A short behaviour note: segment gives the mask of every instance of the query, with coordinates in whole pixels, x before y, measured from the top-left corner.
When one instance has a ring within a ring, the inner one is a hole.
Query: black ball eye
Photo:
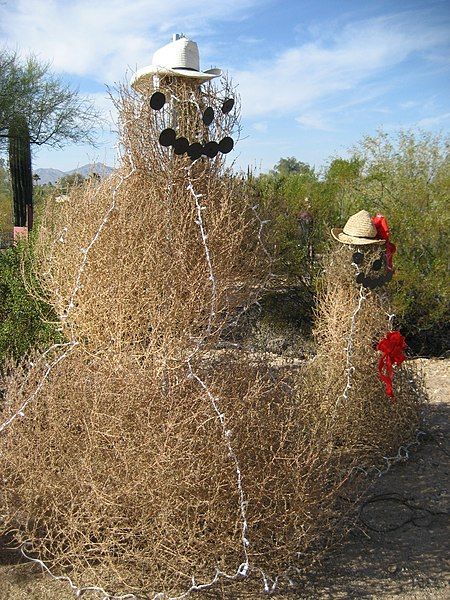
[[[224,154],[231,152],[234,146],[234,142],[232,138],[227,136],[228,137],[223,138],[219,143],[219,151],[223,153]]]
[[[381,259],[377,259],[373,262],[372,269],[376,271],[380,270],[382,266],[382,262]]]
[[[164,94],[160,92],[155,92],[151,97],[150,101],[150,105],[152,109],[156,110],[160,110],[164,105],[166,100]]]
[[[352,257],[352,262],[357,265],[359,265],[363,262],[364,254],[358,251],[354,253]]]
[[[178,137],[173,144],[174,149],[174,153],[177,155],[181,155],[188,151],[189,145],[189,141],[184,137]]]
[[[174,130],[170,128],[166,128],[168,129],[163,130],[160,135],[159,137],[159,141],[162,146],[167,147],[173,145],[176,139],[176,134]]]
[[[214,113],[213,108],[210,107],[206,108],[203,114],[202,120],[205,125],[208,126],[211,124],[214,119]]]
[[[203,147],[200,143],[196,142],[192,144],[188,147],[187,153],[188,155],[191,159],[193,161],[201,157],[201,156],[203,152]]]
[[[229,113],[232,109],[234,105],[235,102],[234,99],[230,98],[225,100],[222,106],[222,113],[225,114]]]

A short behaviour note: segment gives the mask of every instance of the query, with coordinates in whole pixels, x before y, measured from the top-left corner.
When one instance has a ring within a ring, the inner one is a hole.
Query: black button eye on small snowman
[[[231,137],[227,136],[218,142],[213,140],[202,143],[196,142],[191,142],[186,138],[182,136],[178,137],[174,128],[166,128],[161,133],[159,137],[159,143],[164,147],[172,147],[176,156],[188,155],[192,161],[199,159],[202,155],[208,158],[214,158],[218,153],[227,154],[234,148],[234,141]],[[158,111],[162,109],[166,102],[165,94],[158,91],[153,93],[150,99],[150,105],[152,109]],[[213,107],[207,107],[202,114],[202,121],[206,127],[209,127],[214,120],[215,115]],[[221,109],[222,114],[228,114],[232,109],[235,102],[233,98],[228,98],[223,103]]]
[[[393,275],[392,271],[387,267],[386,255],[384,251],[375,259],[373,253],[368,253],[367,257],[364,252],[357,250],[352,254],[352,264],[355,264],[358,268],[358,272],[356,276],[356,283],[363,285],[363,287],[370,289],[374,289],[382,286],[391,281]],[[383,273],[379,273],[382,269]]]

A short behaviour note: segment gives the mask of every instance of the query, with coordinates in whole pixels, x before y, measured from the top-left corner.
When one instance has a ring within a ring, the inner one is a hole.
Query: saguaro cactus
[[[32,228],[33,187],[32,180],[31,154],[30,143],[30,135],[28,125],[26,119],[22,116],[16,116],[10,123],[8,134],[9,144],[8,149],[13,197],[14,213],[14,226],[19,227],[25,227],[28,223],[28,229]]]

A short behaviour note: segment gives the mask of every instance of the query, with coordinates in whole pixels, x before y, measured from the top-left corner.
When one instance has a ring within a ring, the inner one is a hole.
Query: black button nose
[[[202,120],[205,125],[208,126],[211,124],[214,119],[214,112],[212,107],[207,107],[209,108],[206,108],[203,114]]]

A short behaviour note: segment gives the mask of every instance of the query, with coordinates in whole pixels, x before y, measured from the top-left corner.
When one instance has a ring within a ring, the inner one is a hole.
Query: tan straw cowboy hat
[[[377,239],[377,230],[371,219],[370,213],[364,210],[363,209],[349,218],[343,229],[339,228],[333,228],[331,231],[332,236],[338,241],[347,244],[356,245],[379,244],[384,244],[385,240],[381,239]]]
[[[153,77],[175,76],[190,79],[199,83],[204,82],[221,75],[221,69],[210,69],[203,72],[200,71],[199,52],[197,43],[187,38],[183,35],[174,34],[172,42],[164,46],[156,51],[153,56],[151,65],[142,68],[135,73],[131,79],[130,84],[137,92],[144,92],[153,86]]]

